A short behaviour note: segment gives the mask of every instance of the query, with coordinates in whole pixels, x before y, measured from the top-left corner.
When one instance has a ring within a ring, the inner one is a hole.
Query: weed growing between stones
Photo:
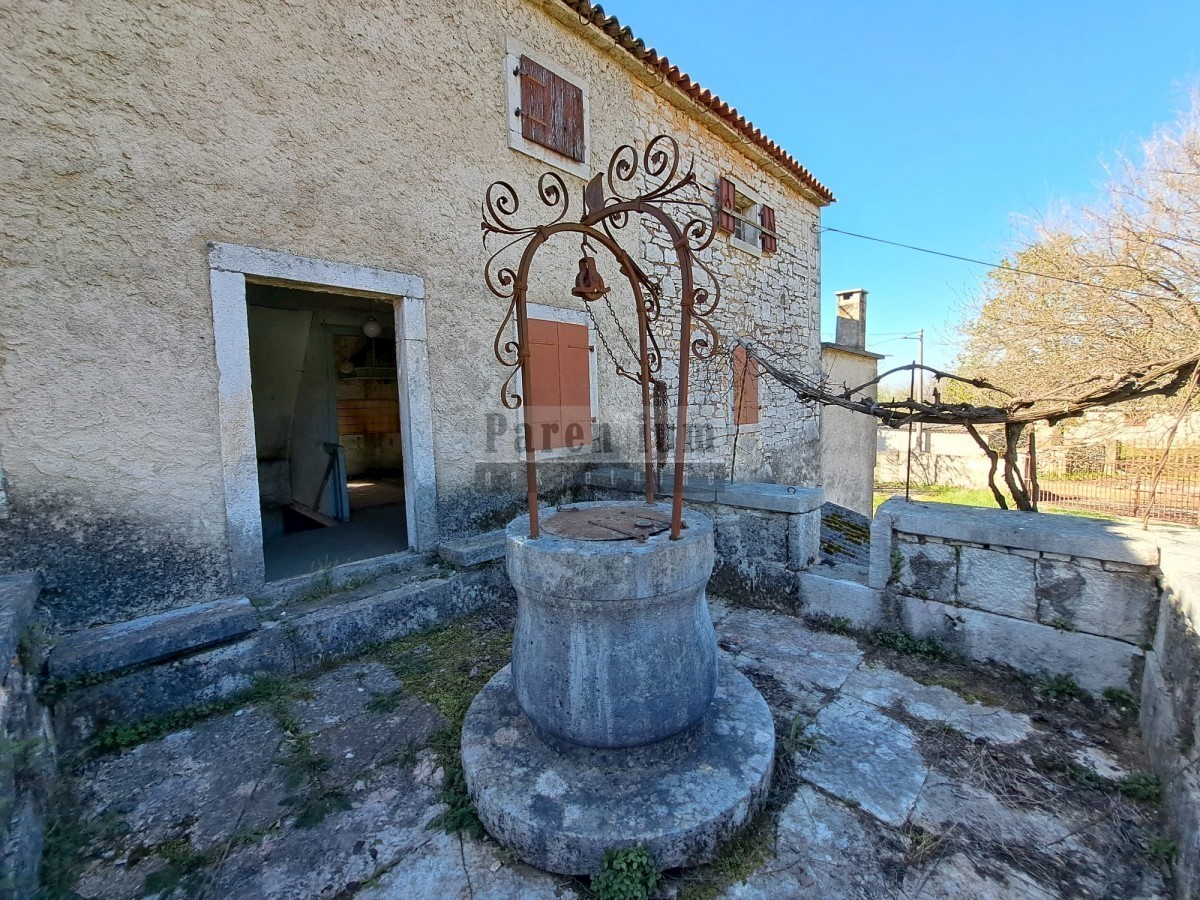
[[[868,634],[867,639],[876,646],[893,650],[897,652],[921,657],[925,659],[947,661],[957,660],[958,656],[946,648],[934,638],[916,638],[904,632],[887,630],[879,630]]]
[[[148,873],[144,881],[144,891],[146,895],[170,896],[176,889],[181,889],[189,897],[197,894],[202,885],[205,870],[219,860],[221,851],[214,849],[203,853],[196,851],[186,837],[179,837],[152,848],[151,852],[165,860],[166,864],[163,868]],[[131,865],[137,861],[131,857]]]
[[[1178,854],[1178,848],[1176,844],[1156,833],[1150,833],[1145,836],[1143,854],[1148,861],[1161,867],[1169,866],[1174,860]]]
[[[1136,714],[1140,708],[1140,701],[1136,698],[1126,689],[1117,687],[1109,687],[1104,689],[1102,697],[1108,703],[1120,714]]]
[[[1038,693],[1052,700],[1086,700],[1089,696],[1070,673],[1061,673],[1056,675],[1046,677],[1039,681],[1036,687]]]
[[[372,651],[372,657],[389,666],[403,684],[402,691],[373,698],[368,707],[379,712],[392,711],[403,696],[414,696],[431,704],[448,720],[448,725],[431,735],[430,745],[443,772],[441,799],[447,809],[430,824],[451,833],[465,833],[475,838],[483,837],[484,830],[468,794],[460,757],[462,724],[471,702],[479,691],[511,658],[511,622],[497,620],[495,612],[458,621],[403,638]]]
[[[606,851],[600,870],[591,880],[591,891],[598,900],[649,900],[662,877],[649,850],[644,845]]]
[[[843,617],[835,617],[822,614],[814,614],[805,617],[805,623],[812,629],[839,635],[845,635],[853,631],[853,624],[850,619]]]
[[[673,888],[675,900],[716,900],[728,886],[747,878],[774,857],[775,837],[780,815],[796,793],[801,782],[794,761],[796,757],[781,746],[777,748],[769,793],[760,812],[736,834],[722,845],[711,863],[695,868],[664,873],[664,887],[668,894]],[[776,733],[791,731],[776,719]]]
[[[115,725],[104,728],[92,739],[91,748],[98,753],[116,753],[137,745],[192,726],[204,720],[248,704],[265,704],[273,713],[279,705],[288,703],[292,699],[305,699],[299,683],[288,679],[269,677],[256,680],[250,688],[224,700],[201,704],[174,711],[163,716],[130,725]]]

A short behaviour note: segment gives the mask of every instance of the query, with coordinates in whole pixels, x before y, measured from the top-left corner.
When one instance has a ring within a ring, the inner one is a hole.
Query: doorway
[[[407,550],[408,534],[396,336],[391,304],[380,300],[284,286],[246,283],[246,294],[252,400],[265,576],[268,582],[310,573],[338,564]]]

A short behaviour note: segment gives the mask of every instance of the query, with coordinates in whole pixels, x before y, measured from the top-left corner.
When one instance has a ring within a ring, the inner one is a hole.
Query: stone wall
[[[819,319],[820,277],[819,208],[803,201],[731,145],[703,140],[703,127],[647,89],[633,94],[640,119],[637,130],[643,144],[662,131],[686,137],[703,201],[714,204],[718,178],[731,176],[754,191],[764,204],[776,209],[777,252],[753,254],[720,232],[700,257],[721,281],[722,299],[711,318],[721,340],[712,359],[693,362],[689,421],[698,428],[712,428],[689,446],[689,461],[711,460],[726,474],[732,469],[734,480],[816,486],[820,481],[819,410],[815,405],[801,405],[792,392],[765,376],[759,383],[759,424],[737,426],[734,422],[732,348],[737,339],[760,343],[786,358],[793,370],[814,376],[820,366]],[[678,319],[677,293],[679,286],[671,239],[658,222],[643,217],[641,229],[642,253],[651,275],[665,280],[664,327],[659,337],[668,374],[678,366],[678,333],[669,329]]]
[[[905,502],[897,497],[880,506],[872,526],[870,586],[883,592],[883,602],[901,628],[918,637],[932,637],[969,658],[1004,663],[1029,674],[1071,676],[1085,689],[1097,695],[1107,688],[1138,689],[1145,650],[1152,640],[1158,610],[1157,549],[1105,523],[1047,514],[1032,516],[998,510]]]
[[[283,7],[238,0],[206,5],[102,0],[86,5],[8,4],[0,11],[5,120],[16,121],[0,171],[0,241],[8,287],[0,315],[4,347],[0,418],[9,520],[0,524],[0,572],[37,567],[46,577],[45,601],[64,630],[130,618],[254,587],[234,582],[229,562],[208,243],[215,241],[417,276],[424,283],[439,527],[447,535],[473,532],[520,506],[522,480],[491,477],[507,462],[488,448],[487,416],[504,417],[510,447],[517,417],[499,403],[504,371],[491,356],[492,340],[506,308],[484,285],[478,210],[488,184],[502,177],[522,195],[521,215],[543,221],[535,183],[547,164],[510,148],[505,62],[510,39],[569,70],[590,89],[588,171],[602,171],[616,147],[660,131],[673,131],[705,163],[701,183],[710,188],[717,160],[752,179],[774,203],[787,241],[775,260],[744,264],[771,273],[725,295],[728,310],[761,294],[772,325],[816,340],[817,205],[780,167],[580,19],[562,3],[531,0],[327,3],[305,0]],[[816,418],[793,427],[772,414],[765,431],[774,477],[815,473]],[[569,303],[579,242],[555,241],[540,255],[529,300],[554,307]],[[607,364],[597,366],[599,419],[619,419],[635,390]],[[627,332],[636,334],[631,300],[612,267],[603,268]],[[627,251],[641,258],[641,233],[632,225],[617,235]],[[564,170],[574,216],[584,180]]]
[[[25,898],[38,896],[39,874],[47,810],[53,783],[55,744],[48,715],[37,699],[36,658],[42,653],[31,630],[32,614],[39,587],[38,578],[30,573],[0,576],[0,896]]]
[[[1163,779],[1166,814],[1178,852],[1175,869],[1177,893],[1179,897],[1200,897],[1200,548],[1193,529],[1162,530],[1155,533],[1162,550],[1161,568],[1163,593],[1152,650],[1147,652],[1141,696],[1140,719],[1144,742],[1154,768]]]
[[[827,501],[869,517],[872,513],[876,458],[876,421],[874,417],[829,405],[821,411],[820,435],[821,477]],[[823,343],[821,351],[822,374],[830,388],[849,389],[868,382],[877,375],[878,355],[828,343]],[[862,393],[873,400],[877,394],[877,386],[872,386]]]

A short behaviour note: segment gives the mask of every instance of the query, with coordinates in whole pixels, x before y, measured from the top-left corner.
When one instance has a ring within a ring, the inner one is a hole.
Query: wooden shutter
[[[536,450],[588,446],[592,440],[591,418],[590,349],[586,325],[569,324],[530,318],[529,323],[531,394],[523,412],[533,431],[533,445]]]
[[[521,56],[519,62],[521,96],[520,111],[522,134],[524,138],[581,162],[585,159],[583,94],[581,89],[525,56]]]
[[[718,201],[717,230],[724,233],[733,233],[735,225],[734,213],[736,210],[736,189],[732,181],[721,176],[718,181]]]
[[[775,220],[775,211],[770,206],[761,205],[760,220],[763,230],[761,234],[761,245],[764,252],[771,253],[777,251],[777,239],[774,233],[776,227]]]
[[[744,347],[739,345],[733,352],[734,400],[734,417],[736,426],[757,424],[759,420],[759,375],[757,362],[749,357]]]

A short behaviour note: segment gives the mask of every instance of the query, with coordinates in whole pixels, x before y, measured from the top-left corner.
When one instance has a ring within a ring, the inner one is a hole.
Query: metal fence
[[[1200,525],[1200,446],[1172,447],[1152,498],[1151,493],[1155,473],[1162,462],[1163,447],[1149,443],[1110,441],[1103,443],[1082,444],[1038,453],[1039,500],[1040,504],[1125,516],[1142,517],[1150,507],[1150,519],[1193,525]]]

